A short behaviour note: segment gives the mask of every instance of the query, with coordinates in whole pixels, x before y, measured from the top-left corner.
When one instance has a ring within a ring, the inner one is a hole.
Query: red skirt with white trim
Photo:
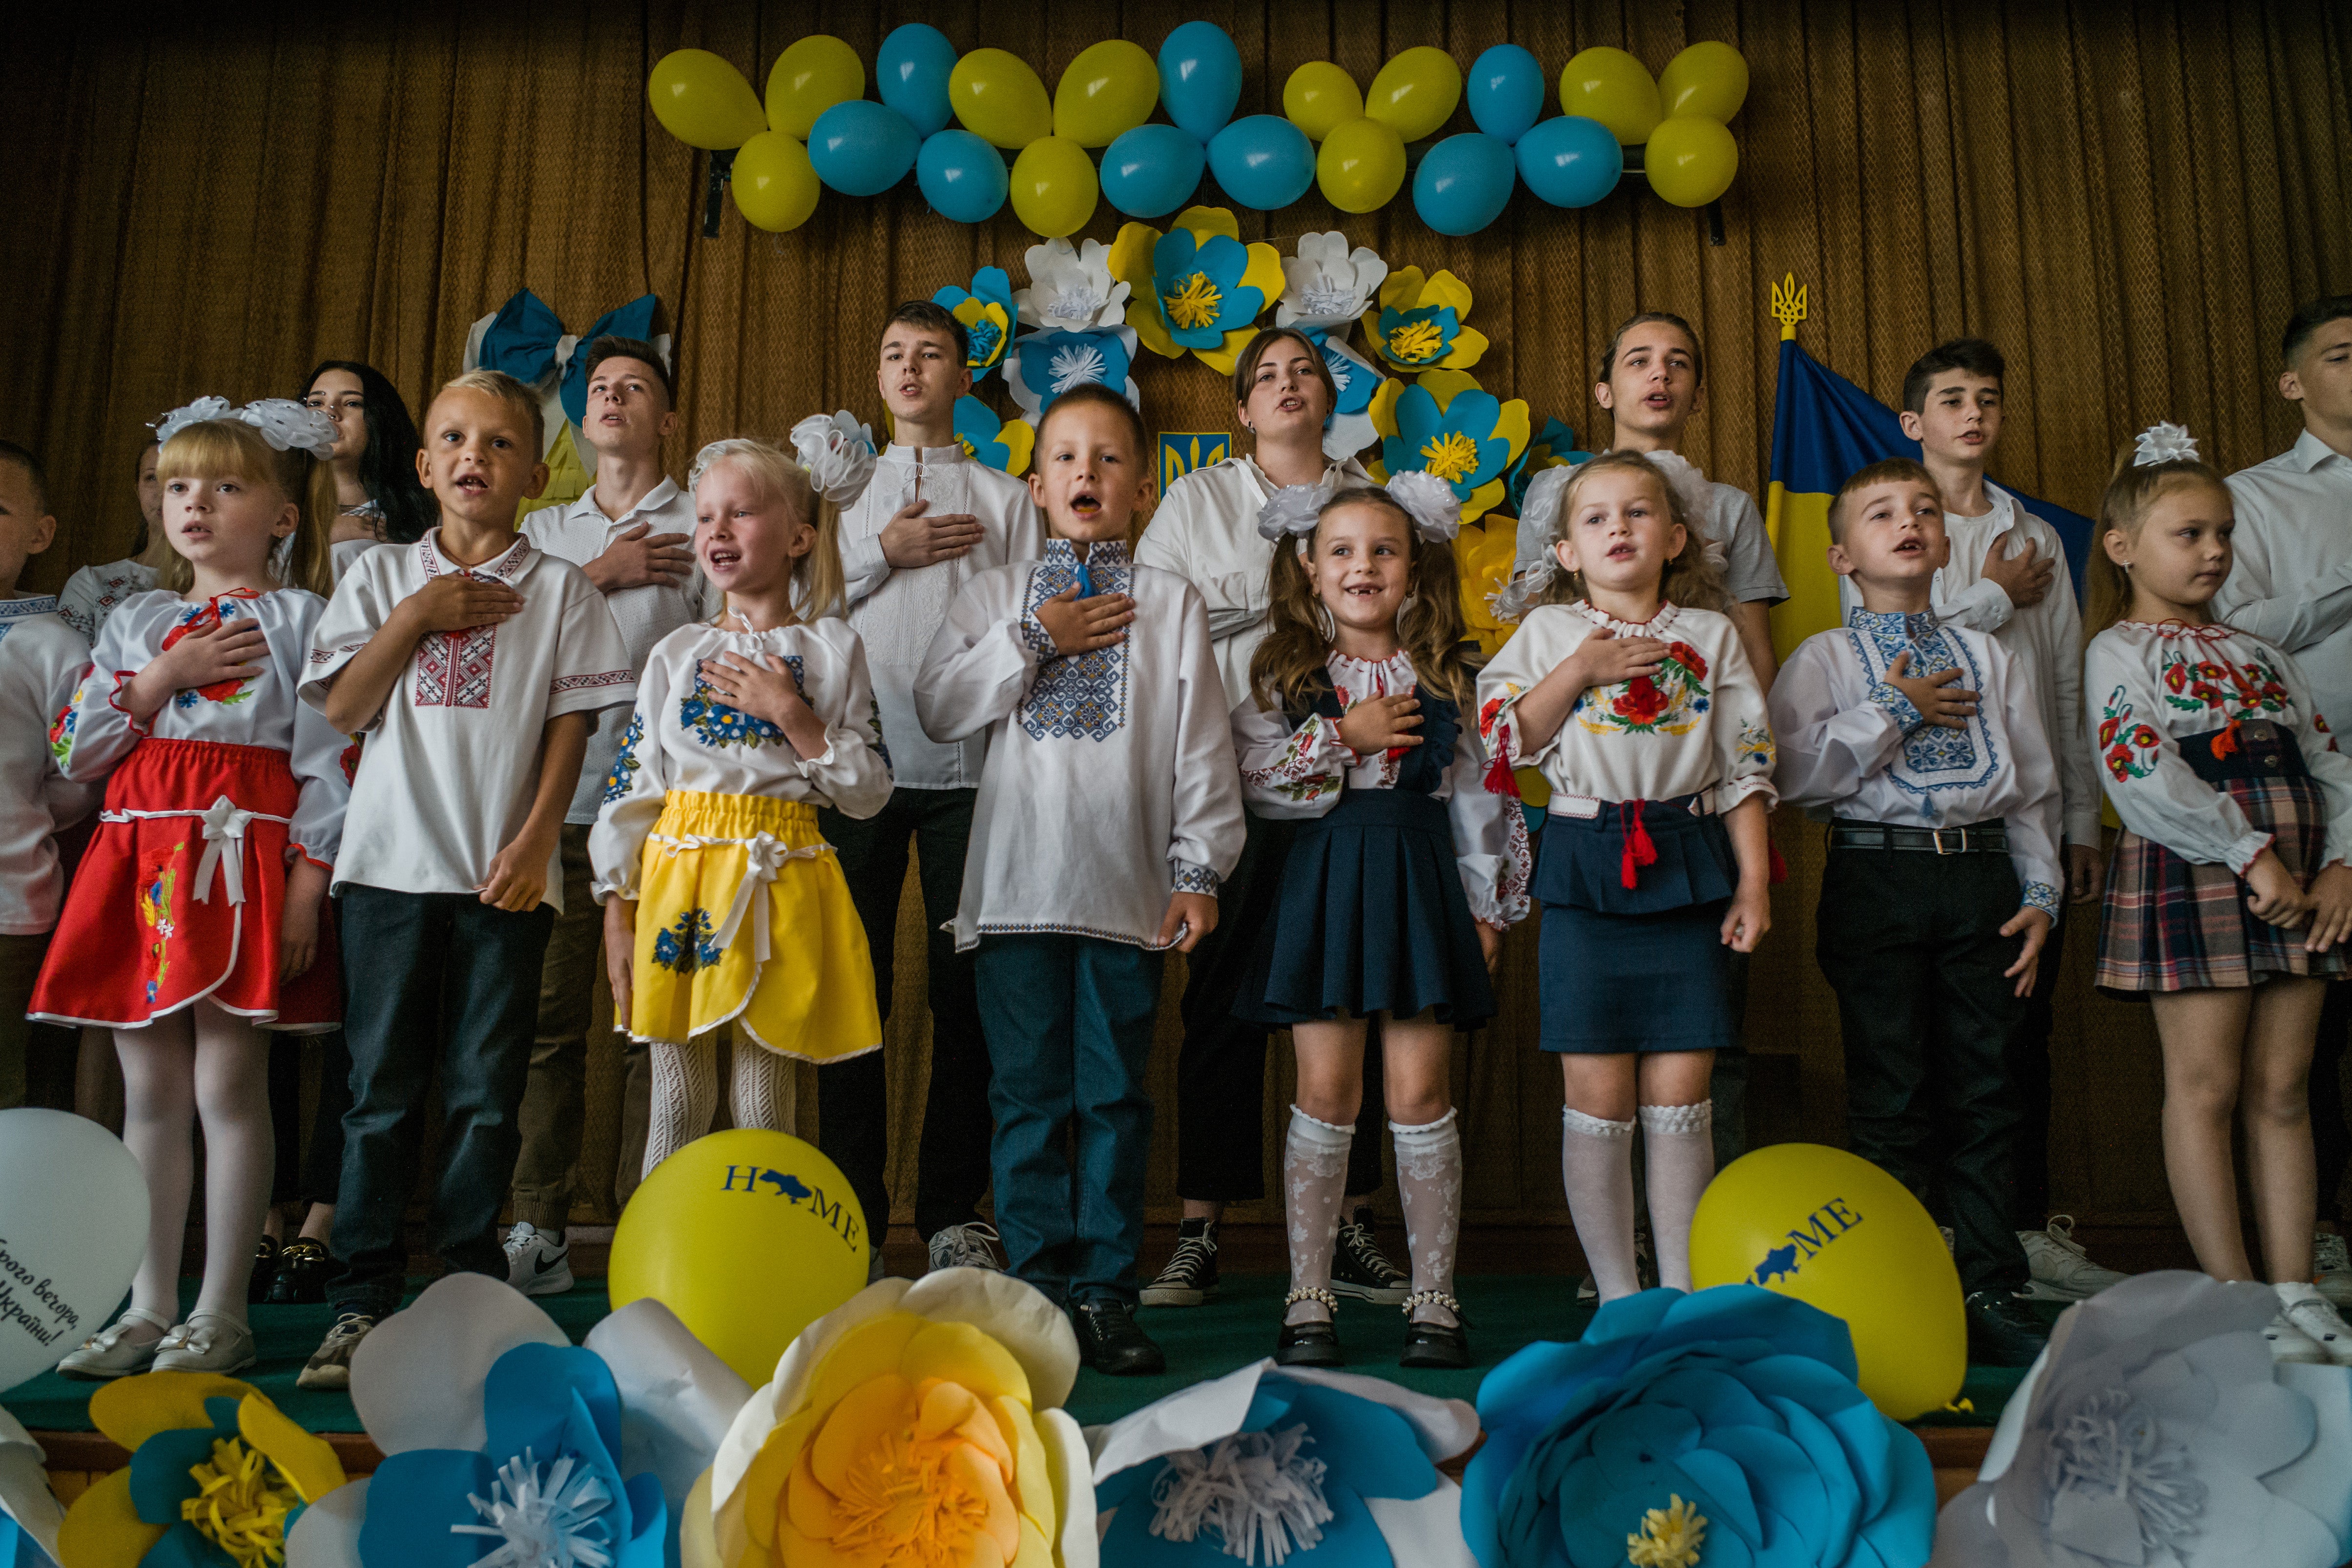
[[[340,984],[331,914],[322,907],[317,952],[310,969],[288,983],[279,981],[289,821],[300,794],[286,752],[273,749],[202,741],[148,738],[140,742],[109,780],[100,821],[73,881],[27,1011],[34,1018],[63,1024],[134,1028],[205,999],[265,1028],[301,1034],[332,1029],[340,1022]]]

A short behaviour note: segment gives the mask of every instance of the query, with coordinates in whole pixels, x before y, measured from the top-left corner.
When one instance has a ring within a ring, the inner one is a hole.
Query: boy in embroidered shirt
[[[710,591],[688,548],[694,527],[692,500],[661,468],[662,440],[677,427],[673,375],[653,343],[605,335],[585,347],[586,416],[581,429],[595,458],[595,482],[570,505],[540,509],[524,516],[520,532],[534,548],[581,568],[602,594],[620,630],[631,671],[641,673],[655,645],[672,631],[711,614]],[[590,1030],[602,925],[601,910],[592,895],[588,840],[631,711],[614,707],[596,719],[560,835],[562,898],[542,967],[536,1035],[520,1119],[522,1144],[513,1182],[514,1225],[505,1238],[509,1283],[530,1295],[560,1294],[574,1283],[563,1234],[572,1199],[572,1173],[582,1155]],[[646,1049],[622,1035],[625,1093],[642,1107],[651,1097]],[[634,1189],[643,1152],[625,1133],[614,1178],[620,1202]]]
[[[27,560],[49,547],[57,522],[48,510],[41,466],[29,449],[0,440],[0,1110],[22,1105],[26,1096],[27,1005],[56,922],[66,882],[54,835],[83,818],[98,802],[99,789],[65,781],[51,766],[51,725],[62,722],[89,658],[89,643],[60,616],[55,596],[17,596],[17,585]]]
[[[1183,578],[1129,562],[1130,519],[1153,489],[1143,422],[1121,396],[1097,385],[1066,391],[1041,419],[1031,488],[1054,533],[1044,560],[979,573],[958,596],[932,643],[914,692],[919,719],[933,741],[949,744],[985,731],[988,744],[956,923],[958,951],[976,951],[982,1016],[991,1058],[995,1210],[1013,1272],[1069,1304],[1087,1362],[1108,1373],[1159,1373],[1164,1359],[1134,1322],[1144,1172],[1153,1110],[1144,1086],[1165,951],[1190,951],[1217,921],[1216,886],[1240,856],[1244,830],[1239,775],[1203,599]],[[1064,1123],[1075,1124],[1075,1161],[1064,1159]]]
[[[1942,622],[1929,607],[1933,579],[1950,553],[1936,484],[1919,463],[1897,458],[1869,465],[1845,482],[1831,510],[1829,563],[1861,593],[1845,628],[1810,637],[1784,665],[1769,696],[1781,797],[1832,823],[1817,926],[1817,958],[1838,995],[1845,1050],[1850,1145],[1927,1199],[1937,1187],[1950,1212],[1974,1362],[2025,1366],[2039,1353],[2048,1331],[2022,1303],[2030,1267],[2010,1217],[2012,1150],[2019,1113],[2007,1058],[2058,903],[2060,787],[2034,698],[2010,651],[1990,637]]]
[[[510,376],[473,371],[447,384],[428,409],[417,468],[440,506],[441,524],[413,545],[371,550],[348,569],[315,633],[302,696],[344,731],[366,733],[334,876],[349,986],[345,1029],[352,1058],[353,1094],[331,1250],[343,1269],[329,1287],[338,1321],[300,1376],[305,1388],[346,1387],[352,1349],[401,1300],[407,1247],[403,1219],[422,1144],[425,1090],[437,1063],[443,1100],[442,1165],[429,1223],[429,1244],[452,1268],[508,1278],[495,1222],[513,1172],[544,951],[562,895],[558,837],[596,713],[635,700],[635,677],[612,612],[585,574],[515,536],[519,504],[545,483],[538,400]]]
[[[971,387],[966,328],[938,303],[920,300],[898,306],[882,326],[877,351],[878,389],[892,419],[892,436],[862,494],[840,512],[840,534],[848,622],[864,644],[896,787],[887,805],[866,820],[822,808],[818,826],[835,850],[866,934],[881,1014],[887,1022],[893,996],[894,950],[910,843],[917,852],[926,944],[931,1058],[911,1206],[932,1267],[998,1266],[977,1209],[987,1184],[989,1066],[970,952],[960,953],[944,928],[954,920],[985,748],[978,735],[949,744],[927,738],[916,716],[914,686],[930,640],[961,588],[988,569],[1037,559],[1045,548],[1044,524],[1025,483],[969,459],[954,434],[954,405]],[[878,1237],[886,1227],[891,1199],[884,1179],[888,1121],[885,1054],[877,1051],[820,1068],[820,1146],[851,1181]]]

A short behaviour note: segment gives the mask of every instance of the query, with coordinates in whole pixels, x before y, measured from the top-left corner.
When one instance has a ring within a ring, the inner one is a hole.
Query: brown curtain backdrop
[[[1241,112],[1279,112],[1282,82],[1299,63],[1332,58],[1362,83],[1401,48],[1435,44],[1466,66],[1491,43],[1517,41],[1554,74],[1579,47],[1620,45],[1657,69],[1689,41],[1729,40],[1752,67],[1722,247],[1708,245],[1702,220],[1629,187],[1586,212],[1557,212],[1521,192],[1495,227],[1465,240],[1433,236],[1402,197],[1380,215],[1342,219],[1315,195],[1279,215],[1241,214],[1244,234],[1290,248],[1300,233],[1339,227],[1399,266],[1453,268],[1475,292],[1471,321],[1495,342],[1475,374],[1594,439],[1606,426],[1589,397],[1593,359],[1617,321],[1637,308],[1677,310],[1697,323],[1709,351],[1707,398],[1686,448],[1712,475],[1760,491],[1769,452],[1776,331],[1767,286],[1789,271],[1811,289],[1810,350],[1884,398],[1924,347],[1965,331],[1995,338],[2012,367],[1999,478],[2088,511],[2119,441],[2158,416],[2186,422],[2226,468],[2256,461],[2291,440],[2297,420],[2272,391],[2278,330],[2295,300],[2352,288],[2352,29],[2341,5],[1735,4],[1177,5],[987,5],[442,4],[344,9],[263,0],[232,8],[52,6],[12,17],[0,59],[0,187],[10,198],[0,237],[0,431],[44,455],[63,529],[28,585],[54,589],[73,566],[121,555],[136,527],[130,471],[147,420],[197,394],[289,395],[318,358],[368,359],[419,404],[458,366],[468,324],[527,285],[574,328],[649,289],[678,349],[684,424],[671,466],[720,435],[780,433],[808,411],[845,406],[879,422],[870,336],[888,305],[1002,264],[1020,281],[1028,237],[1010,214],[971,228],[933,216],[911,184],[870,202],[827,194],[802,231],[769,237],[729,211],[719,239],[699,237],[700,163],[646,112],[646,71],[668,49],[698,45],[732,59],[760,89],[778,51],[809,31],[841,35],[867,60],[900,21],[932,21],[961,47],[1010,48],[1052,82],[1083,47],[1117,35],[1155,48],[1174,25],[1202,15],[1231,30],[1245,65]],[[2089,921],[2069,942],[2057,1053],[2055,1197],[2090,1218],[2161,1224],[2170,1214],[2156,1151],[2157,1067],[2143,1013],[2088,995]],[[1559,1220],[1557,1072],[1536,1055],[1533,945],[1522,932],[1507,957],[1505,1016],[1460,1056],[1474,1219]],[[1818,836],[1784,814],[1778,837],[1796,868],[1757,967],[1751,1010],[1763,1132],[1836,1139],[1843,1123],[1835,1010],[1811,956]],[[1213,374],[1147,355],[1139,375],[1155,430],[1223,429],[1232,412]],[[914,1116],[923,1069],[919,980],[904,965],[892,1031],[894,1101]],[[1157,1071],[1164,1133],[1172,1120],[1172,1006]],[[1155,1150],[1155,1212],[1171,1202],[1171,1142]],[[1620,975],[1627,1006],[1674,976]],[[1086,233],[1108,241],[1121,220],[1106,205]]]

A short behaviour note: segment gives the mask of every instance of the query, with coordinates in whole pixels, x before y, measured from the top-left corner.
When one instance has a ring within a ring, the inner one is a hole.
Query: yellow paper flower
[[[1465,526],[1457,533],[1454,543],[1465,625],[1491,660],[1517,626],[1499,620],[1490,598],[1508,582],[1516,547],[1515,529],[1507,519],[1486,527]]]
[[[1145,347],[1171,359],[1192,352],[1212,369],[1229,375],[1240,352],[1255,332],[1255,321],[1283,290],[1285,279],[1279,252],[1269,244],[1242,244],[1234,214],[1225,208],[1185,208],[1166,234],[1132,221],[1122,227],[1108,257],[1111,276],[1130,285],[1127,319]]]
[[[786,1352],[773,1382],[752,1395],[729,1433],[711,1474],[712,1529],[707,1550],[686,1531],[688,1568],[1092,1568],[1096,1561],[1089,1460],[1076,1424],[1058,1407],[1076,1375],[1076,1342],[1065,1318],[1035,1289],[1003,1275],[960,1268],[875,1285],[805,1331]]]
[[[1527,404],[1522,399],[1501,401],[1481,389],[1475,378],[1462,371],[1440,370],[1424,373],[1412,384],[1390,379],[1375,394],[1369,413],[1382,443],[1368,471],[1383,481],[1392,473],[1419,468],[1450,484],[1462,505],[1462,521],[1467,524],[1505,500],[1509,468],[1528,444],[1530,425]]]
[[[1463,323],[1473,305],[1469,288],[1447,270],[1425,277],[1419,268],[1405,268],[1390,273],[1381,287],[1377,306],[1363,314],[1366,340],[1393,367],[1409,373],[1440,369],[1465,370],[1477,363],[1488,346],[1488,339]]]

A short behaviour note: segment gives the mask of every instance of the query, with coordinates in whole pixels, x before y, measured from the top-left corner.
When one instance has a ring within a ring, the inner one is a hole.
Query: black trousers
[[[2020,1231],[2042,1230],[2050,1219],[2049,1149],[2052,1072],[2048,1046],[2054,1027],[2053,998],[2063,965],[2063,947],[2071,924],[2083,920],[2096,921],[2096,905],[2062,906],[2061,917],[2053,928],[2041,954],[2035,986],[2027,999],[2010,1055],[2010,1075],[2018,1100],[2019,1126],[2014,1146],[2012,1225]]]
[[[2344,1067],[2348,1039],[2352,1039],[2352,980],[2329,983],[2316,1035],[2309,1080],[2309,1103],[2317,1175],[2317,1219],[2341,1226],[2346,1218],[2340,1194],[2348,1164],[2352,1164],[2352,1128],[2347,1127]]]
[[[960,900],[977,791],[899,788],[876,816],[859,821],[829,810],[819,812],[820,829],[835,848],[868,942],[880,1014],[887,1022],[893,1000],[895,941],[910,842],[916,854],[926,934],[929,1003],[932,1025],[930,1071],[919,1140],[914,1215],[917,1230],[926,1238],[946,1226],[973,1221],[989,1180],[992,1121],[989,1105],[989,1055],[980,1019],[972,953],[958,955],[950,931]],[[887,1232],[890,1209],[886,1176],[888,1123],[885,1052],[871,1053],[819,1069],[819,1146],[843,1171],[855,1188],[877,1244]]]
[[[2001,972],[2015,962],[2020,939],[1998,934],[2020,906],[2019,883],[2007,856],[1832,848],[1824,873],[1817,924],[1817,959],[1839,999],[1846,1070],[1849,1146],[1900,1181],[1927,1205],[1938,1193],[1954,1228],[1956,1258],[1964,1292],[2024,1287],[2030,1269],[2013,1224],[2012,1160],[2019,1122],[2018,1092],[2009,1072],[2010,1055],[2025,1007]]]
[[[267,1079],[268,1097],[272,1117],[275,1169],[271,1204],[333,1205],[337,1200],[343,1146],[341,1118],[351,1104],[351,1056],[341,1029],[316,1036],[270,1035]],[[322,1053],[322,1074],[307,1150],[303,1146],[300,1100],[303,1051],[314,1042]]]
[[[1278,899],[1294,825],[1247,814],[1243,856],[1219,888],[1218,926],[1189,954],[1187,984],[1181,1005],[1184,1037],[1178,1062],[1177,1192],[1185,1200],[1223,1203],[1257,1200],[1264,1196],[1263,1154],[1266,1131],[1265,1076],[1267,1028],[1234,1016]],[[1346,1191],[1356,1195],[1375,1191],[1382,1184],[1381,1132],[1385,1119],[1376,1024],[1367,1038],[1363,1100],[1349,1155]]]

